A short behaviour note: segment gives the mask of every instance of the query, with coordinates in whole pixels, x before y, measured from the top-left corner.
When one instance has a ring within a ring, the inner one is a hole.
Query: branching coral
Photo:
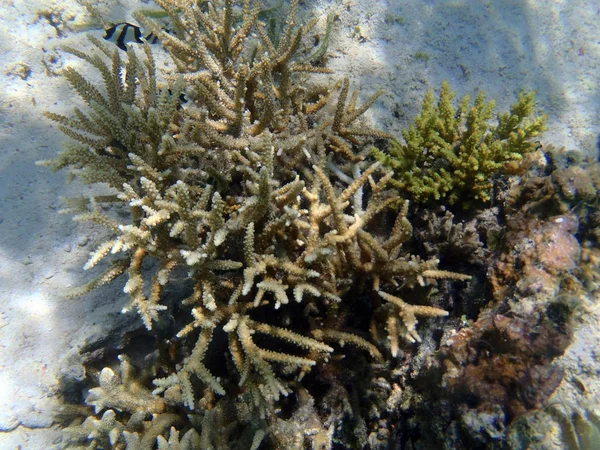
[[[109,368],[105,368],[100,372],[99,379],[100,386],[91,390],[85,402],[94,408],[99,418],[91,415],[81,424],[77,419],[64,429],[69,449],[109,448],[116,449],[144,449],[155,448],[155,444],[161,449],[197,449],[202,439],[207,437],[208,429],[201,434],[193,428],[188,429],[180,438],[180,432],[174,427],[181,425],[180,417],[176,414],[165,411],[165,403],[163,399],[152,394],[141,386],[138,374],[125,356],[120,356],[120,374],[116,374]],[[123,412],[127,413],[128,421],[123,420]]]
[[[546,116],[532,116],[534,109],[534,93],[522,94],[508,112],[498,114],[496,123],[491,125],[495,102],[486,103],[483,92],[478,94],[473,104],[469,106],[469,97],[465,96],[456,109],[452,103],[454,95],[446,81],[442,86],[437,104],[435,104],[433,90],[428,91],[423,101],[421,113],[410,128],[403,133],[405,144],[393,140],[385,151],[374,149],[372,154],[386,166],[393,169],[395,174],[392,185],[413,201],[422,203],[443,202],[452,205],[470,206],[470,201],[485,202],[490,201],[490,191],[492,187],[492,177],[505,169],[508,163],[521,160],[523,155],[535,149],[537,144],[531,140],[544,130]]]
[[[387,187],[394,175],[369,159],[368,139],[390,137],[361,123],[361,117],[379,96],[377,92],[360,106],[356,94],[349,95],[350,81],[316,83],[308,74],[329,72],[310,63],[315,54],[305,38],[316,23],[296,24],[297,0],[292,1],[280,39],[274,44],[259,19],[260,1],[243,1],[241,21],[234,20],[236,8],[232,0],[202,5],[181,0],[157,0],[170,18],[173,34],[161,30],[144,11],[137,17],[157,34],[178,68],[160,89],[150,48],[145,44],[143,60],[132,47],[126,61],[97,40],[91,40],[101,53],[88,54],[68,47],[69,52],[89,63],[102,74],[104,88],[97,87],[72,68],[63,74],[90,107],[88,114],[76,109],[72,117],[46,114],[77,142],[48,164],[57,169],[65,168],[86,183],[108,183],[111,194],[69,201],[68,210],[78,212],[77,220],[103,224],[113,235],[93,252],[85,268],[91,268],[114,254],[111,265],[103,274],[73,294],[82,294],[126,274],[125,292],[130,300],[125,309],[137,309],[148,331],[170,311],[162,290],[172,282],[174,270],[184,270],[193,284],[193,293],[181,303],[191,309],[191,317],[176,338],[194,342],[180,364],[154,380],[157,394],[191,410],[210,409],[215,403],[206,399],[244,388],[250,406],[264,416],[276,400],[292,391],[294,373],[300,379],[318,365],[325,365],[346,342],[382,362],[382,347],[398,355],[399,336],[411,342],[420,341],[416,330],[417,316],[444,316],[449,313],[436,306],[413,305],[399,298],[403,291],[421,287],[421,302],[427,303],[427,287],[440,279],[467,280],[469,276],[437,269],[438,259],[423,260],[402,247],[413,233],[407,218],[408,204]],[[362,289],[374,308],[372,334],[344,322],[355,299],[353,286],[370,286]],[[225,335],[230,376],[220,379],[207,361],[216,335]],[[107,371],[89,402],[98,409],[119,407],[102,398],[121,392]],[[129,206],[130,222],[124,224],[103,212],[99,206],[109,202]],[[146,260],[156,261],[154,272],[143,269]],[[184,91],[189,101],[182,109],[178,96]],[[387,339],[375,331],[381,325],[387,329]]]

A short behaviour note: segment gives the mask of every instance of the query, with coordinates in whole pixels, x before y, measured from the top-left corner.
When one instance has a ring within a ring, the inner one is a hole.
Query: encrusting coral
[[[508,164],[520,161],[524,155],[535,149],[538,144],[533,139],[545,129],[546,116],[532,116],[534,109],[534,93],[520,94],[517,102],[511,106],[510,111],[498,114],[496,123],[491,125],[495,102],[486,103],[483,92],[477,95],[473,104],[469,106],[469,96],[464,96],[456,109],[451,102],[455,95],[451,90],[448,83],[443,81],[437,104],[435,104],[433,90],[428,91],[423,101],[421,112],[409,129],[403,132],[405,143],[392,141],[386,150],[373,149],[374,156],[386,166],[393,169],[395,175],[391,183],[398,191],[416,203],[442,202],[466,208],[472,206],[472,202],[487,202],[491,199],[492,177],[507,168]]]
[[[243,389],[248,407],[263,418],[272,413],[274,403],[294,390],[293,386],[316,366],[329,364],[347,342],[381,363],[383,350],[399,354],[399,338],[418,342],[417,318],[445,316],[448,312],[436,305],[423,305],[437,280],[468,280],[470,276],[438,269],[438,260],[411,255],[403,246],[413,233],[407,218],[408,203],[387,187],[395,175],[370,159],[369,139],[386,139],[391,136],[363,125],[360,118],[381,93],[360,104],[347,79],[333,83],[324,76],[329,70],[310,63],[324,52],[311,46],[306,37],[318,23],[297,24],[298,0],[293,0],[276,44],[259,20],[261,1],[196,3],[183,0],[157,0],[169,16],[171,32],[164,31],[143,10],[136,15],[160,40],[178,68],[161,87],[150,46],[144,43],[142,55],[132,47],[123,61],[117,49],[91,37],[96,52],[89,53],[68,47],[64,49],[99,71],[104,85],[98,88],[72,67],[62,73],[90,108],[86,112],[76,108],[72,117],[46,113],[74,141],[54,160],[44,163],[56,169],[68,168],[70,175],[86,183],[106,183],[112,190],[104,195],[67,200],[67,210],[77,214],[76,219],[101,224],[113,234],[90,255],[86,270],[110,258],[110,265],[99,277],[69,295],[81,295],[126,274],[127,310],[136,309],[149,331],[173,308],[163,291],[178,270],[187,272],[194,291],[180,304],[191,309],[191,317],[176,338],[195,342],[177,366],[162,371],[149,402],[157,408],[167,403],[203,413],[207,421],[219,397]],[[102,371],[99,388],[91,391],[88,401],[99,413],[107,407],[125,409],[134,416],[138,409],[114,404],[110,399],[116,393],[127,401],[129,380],[123,376],[120,388],[113,373]],[[374,313],[367,328],[354,328],[343,320],[358,301],[354,289],[359,286]],[[207,361],[217,335],[226,337],[228,377],[217,377]],[[107,409],[101,421],[113,445],[134,439],[122,426],[109,427],[114,421]],[[131,220],[124,224],[102,209],[105,204],[128,205]],[[507,116],[498,132],[507,134],[520,125]],[[144,269],[146,260],[156,263],[153,270]],[[179,103],[182,92],[188,100],[184,107]],[[177,441],[179,427],[169,433]],[[409,291],[411,302],[402,298]]]

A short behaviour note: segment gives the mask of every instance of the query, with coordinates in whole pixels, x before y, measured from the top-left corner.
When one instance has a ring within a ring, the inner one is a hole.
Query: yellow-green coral
[[[545,128],[546,116],[534,116],[534,93],[520,94],[517,102],[511,106],[510,111],[498,114],[496,122],[491,122],[495,105],[494,101],[486,102],[483,93],[479,93],[471,106],[468,95],[464,97],[455,109],[452,101],[455,95],[447,82],[443,82],[437,105],[432,90],[428,91],[423,101],[421,112],[409,129],[403,132],[404,144],[393,140],[385,151],[374,149],[373,155],[386,166],[392,168],[395,174],[391,184],[413,202],[428,203],[434,202],[467,207],[474,201],[489,202],[493,177],[502,171],[509,162],[520,161],[525,154],[535,149],[537,144],[532,139],[540,134]]]

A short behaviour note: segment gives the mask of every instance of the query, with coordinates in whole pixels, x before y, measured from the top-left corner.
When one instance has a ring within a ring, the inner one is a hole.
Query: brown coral
[[[158,333],[156,324],[178,313],[176,337],[180,360],[161,367],[148,400],[163,399],[169,413],[180,408],[203,415],[209,425],[232,407],[232,397],[242,395],[249,418],[261,417],[263,428],[275,409],[316,368],[337,363],[353,346],[370,359],[381,363],[388,348],[393,357],[399,355],[400,339],[418,343],[417,318],[449,315],[440,305],[429,305],[431,288],[441,280],[467,281],[470,276],[439,269],[437,258],[423,258],[404,247],[413,232],[407,218],[408,204],[387,187],[393,175],[369,159],[368,140],[389,136],[366,126],[360,118],[380,94],[376,93],[360,105],[346,78],[339,83],[324,81],[307,90],[308,74],[329,72],[310,63],[313,57],[305,38],[316,22],[297,23],[298,0],[292,0],[280,40],[274,43],[259,20],[260,2],[242,1],[240,21],[233,0],[200,5],[182,0],[159,0],[174,29],[172,34],[162,30],[142,11],[137,17],[157,33],[178,69],[160,90],[151,49],[145,44],[143,59],[132,47],[125,60],[103,42],[91,39],[98,53],[67,49],[101,73],[104,86],[96,87],[74,69],[66,69],[65,76],[89,106],[87,113],[76,108],[73,117],[46,114],[77,142],[47,164],[57,169],[65,168],[87,183],[107,183],[111,193],[69,201],[69,209],[78,213],[77,220],[102,224],[112,235],[90,255],[86,270],[112,259],[105,272],[72,295],[84,293],[125,275],[126,310],[137,310],[147,330]],[[122,387],[107,369],[87,400],[100,412],[107,408],[135,413],[124,378]],[[166,296],[166,288],[175,286],[177,273],[185,273],[192,290],[187,298]],[[130,213],[127,221],[111,213],[110,204],[122,205]],[[369,299],[364,317],[353,308],[363,299]],[[180,108],[179,93],[187,94],[188,104]],[[171,433],[177,439],[179,427]]]

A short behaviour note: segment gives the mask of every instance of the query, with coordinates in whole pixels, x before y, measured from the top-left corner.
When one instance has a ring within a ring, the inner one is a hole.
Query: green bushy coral
[[[546,116],[534,116],[534,93],[520,94],[518,101],[512,105],[509,112],[498,114],[496,123],[491,124],[495,103],[485,101],[484,94],[480,92],[471,106],[467,95],[460,102],[458,107],[454,107],[452,101],[455,95],[451,90],[447,82],[443,82],[437,105],[432,90],[428,91],[423,101],[421,112],[409,129],[403,132],[405,144],[394,140],[385,151],[373,149],[374,156],[386,166],[394,170],[394,178],[390,183],[402,194],[414,202],[427,203],[437,202],[451,205],[460,204],[466,208],[473,202],[489,202],[493,177],[504,169],[509,162],[520,161],[525,154],[535,149],[537,144],[532,139],[544,131]]]

